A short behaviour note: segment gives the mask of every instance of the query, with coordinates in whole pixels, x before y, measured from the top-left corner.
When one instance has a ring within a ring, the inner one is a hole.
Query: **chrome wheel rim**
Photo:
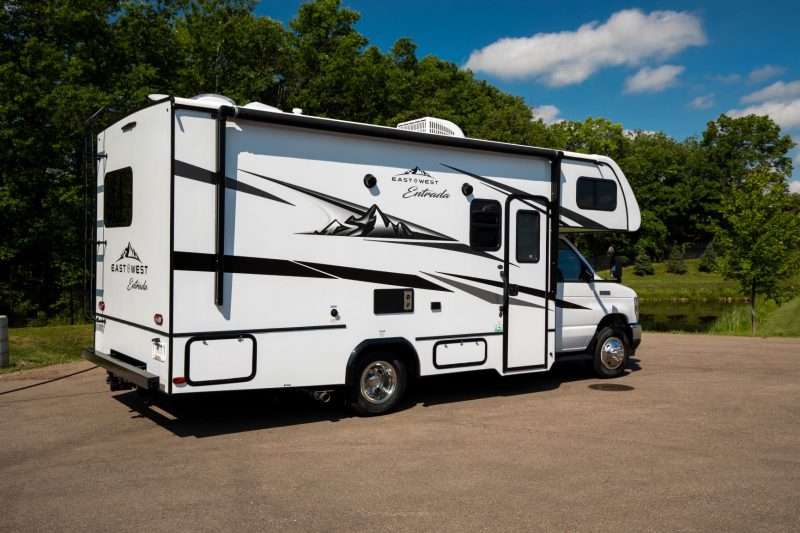
[[[362,373],[360,380],[360,388],[362,397],[372,404],[383,404],[390,400],[393,396],[397,387],[397,374],[395,369],[392,365],[385,361],[374,361],[369,364]]]
[[[600,357],[602,363],[608,370],[616,370],[622,365],[625,355],[625,348],[622,340],[616,337],[610,337],[605,340],[601,348]]]

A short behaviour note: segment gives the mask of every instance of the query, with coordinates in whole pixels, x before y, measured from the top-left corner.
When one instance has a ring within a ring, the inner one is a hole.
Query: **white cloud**
[[[789,101],[768,101],[741,109],[733,109],[728,112],[729,115],[736,118],[752,114],[757,115],[766,115],[773,119],[780,127],[788,129],[800,127],[800,98]]]
[[[758,83],[782,74],[785,72],[785,68],[780,66],[772,65],[769,64],[753,70],[749,73],[748,78],[749,82]]]
[[[800,194],[800,180],[793,180],[789,182],[789,190],[790,192]]]
[[[551,124],[564,121],[564,119],[559,116],[560,112],[559,108],[553,105],[543,105],[530,108],[533,119],[541,119],[546,124]]]
[[[464,67],[507,79],[534,78],[554,87],[580,83],[602,68],[621,65],[636,66],[649,59],[666,59],[691,46],[697,46],[706,44],[706,37],[699,18],[689,12],[659,11],[645,13],[637,8],[615,12],[604,24],[596,21],[582,25],[577,30],[554,33],[538,33],[529,37],[503,38],[479,50],[473,51]]]
[[[714,96],[713,92],[712,94],[701,95],[694,98],[689,102],[689,106],[695,109],[708,109],[714,105]]]
[[[778,81],[764,88],[742,97],[741,101],[746,103],[770,101],[780,101],[790,99],[794,97],[800,97],[800,80],[788,82]]]
[[[625,93],[655,92],[659,92],[674,85],[677,81],[677,77],[684,71],[684,67],[676,65],[665,65],[655,68],[644,67],[635,74],[626,79],[625,88]]]

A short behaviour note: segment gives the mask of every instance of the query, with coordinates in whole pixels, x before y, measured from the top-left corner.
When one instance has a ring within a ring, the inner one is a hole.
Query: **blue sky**
[[[604,116],[630,129],[661,130],[677,138],[700,134],[708,121],[725,112],[757,112],[770,115],[800,143],[800,5],[790,1],[756,2],[733,1],[705,2],[578,2],[573,0],[539,3],[512,0],[485,2],[466,0],[406,0],[399,2],[372,0],[344,0],[344,4],[362,13],[358,28],[371,42],[386,51],[399,37],[408,37],[418,44],[418,56],[431,54],[473,69],[477,76],[523,98],[547,120],[570,119],[581,120],[589,116]],[[294,15],[301,0],[260,3],[256,12],[287,23]],[[795,150],[795,177],[800,181],[800,149]],[[800,193],[800,182],[793,184]]]

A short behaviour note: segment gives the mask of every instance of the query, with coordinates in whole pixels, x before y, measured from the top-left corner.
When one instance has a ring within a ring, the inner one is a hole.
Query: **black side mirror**
[[[581,281],[588,283],[591,283],[594,279],[594,277],[589,269],[585,268],[584,267],[581,271],[580,277]]]

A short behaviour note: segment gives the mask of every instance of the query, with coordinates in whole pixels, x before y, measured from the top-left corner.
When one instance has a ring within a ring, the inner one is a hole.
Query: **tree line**
[[[200,93],[223,93],[241,105],[255,100],[282,108],[300,107],[308,114],[393,126],[402,121],[428,115],[453,120],[471,137],[608,155],[621,165],[640,199],[643,217],[642,230],[634,235],[598,235],[582,238],[582,245],[595,255],[613,242],[619,253],[630,258],[644,255],[660,261],[676,246],[705,247],[723,224],[724,201],[756,171],[769,175],[796,216],[800,200],[786,191],[785,179],[792,173],[791,138],[767,117],[717,118],[698,136],[679,141],[659,132],[626,131],[621,125],[600,117],[548,124],[533,118],[530,106],[520,97],[509,95],[458,66],[434,56],[419,57],[412,39],[399,38],[389,50],[381,51],[356,30],[359,13],[341,6],[339,0],[317,0],[302,5],[288,26],[254,13],[255,2],[248,0],[5,0],[0,15],[3,42],[0,51],[0,302],[0,314],[10,314],[13,323],[80,320],[84,269],[82,148],[87,136],[142,106],[148,94],[161,93],[190,96]],[[93,124],[86,119],[101,107],[108,110]]]

